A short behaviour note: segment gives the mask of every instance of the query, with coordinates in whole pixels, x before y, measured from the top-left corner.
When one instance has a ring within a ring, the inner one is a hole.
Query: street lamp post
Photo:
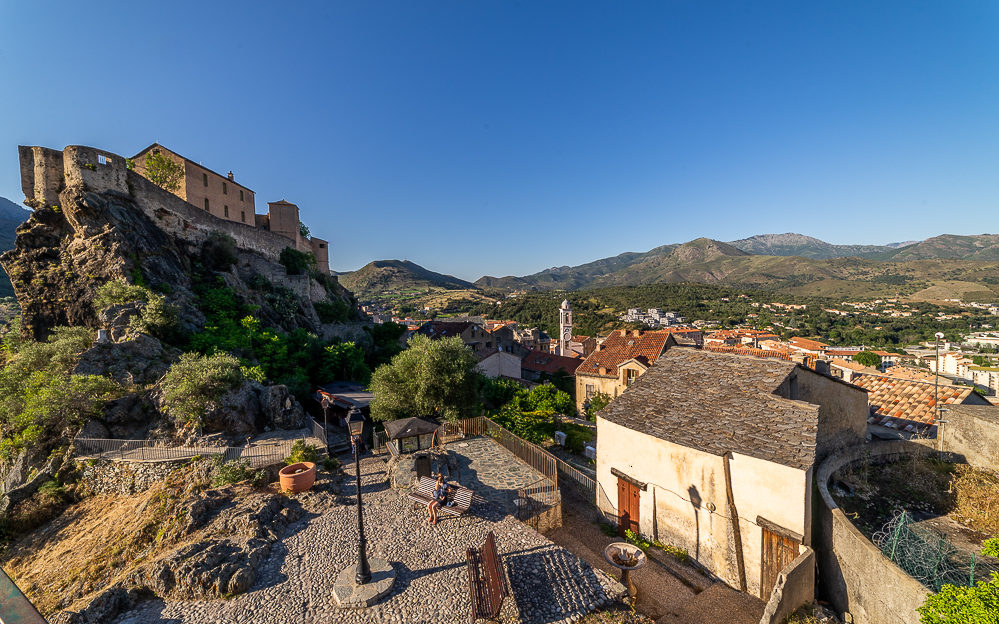
[[[938,427],[939,451],[943,453],[942,438],[942,423],[940,422],[939,391],[940,362],[939,357],[940,342],[945,336],[943,332],[936,332],[935,337],[935,374],[934,397],[934,421]]]
[[[371,579],[371,573],[366,553],[366,539],[364,533],[361,488],[361,474],[359,460],[360,447],[364,421],[361,411],[355,407],[350,410],[348,417],[348,426],[352,441],[355,462],[357,515],[358,533],[358,560],[355,577],[355,584],[360,585],[368,583]]]

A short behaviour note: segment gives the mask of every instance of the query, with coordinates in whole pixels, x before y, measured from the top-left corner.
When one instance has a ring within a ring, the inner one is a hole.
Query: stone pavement
[[[353,494],[353,463],[348,464],[343,494],[332,508],[292,526],[290,536],[276,543],[257,573],[257,581],[250,592],[223,601],[149,601],[113,620],[117,624],[245,624],[251,622],[274,624],[378,623],[423,624],[466,621],[470,610],[464,550],[481,545],[488,531],[493,530],[510,581],[511,595],[504,603],[500,621],[537,624],[573,621],[620,596],[624,589],[615,580],[496,508],[513,496],[501,487],[523,485],[539,476],[490,439],[463,441],[470,446],[453,448],[460,455],[462,484],[481,487],[483,496],[464,518],[443,520],[435,527],[428,525],[424,508],[415,508],[402,492],[388,488],[384,459],[375,456],[361,461],[368,556],[385,558],[394,564],[398,576],[392,592],[380,603],[362,610],[339,609],[332,594],[332,585],[339,571],[356,561],[356,519]]]
[[[514,515],[514,505],[517,489],[536,483],[545,477],[489,437],[477,437],[447,444],[446,448],[458,458],[458,469],[453,476],[460,485],[472,489],[477,500],[486,502],[482,509],[482,515],[488,519],[497,520],[506,515]]]

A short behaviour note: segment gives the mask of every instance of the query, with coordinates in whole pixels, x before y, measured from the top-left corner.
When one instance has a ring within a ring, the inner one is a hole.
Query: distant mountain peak
[[[10,200],[0,197],[0,221],[12,221],[19,224],[25,221],[30,215],[30,211]]]
[[[376,260],[355,271],[337,274],[340,283],[356,294],[365,295],[391,290],[437,288],[453,290],[477,289],[474,284],[458,278],[429,270],[409,260]]]
[[[798,233],[789,233],[779,234],[761,234],[729,243],[737,248],[754,255],[791,256],[799,256],[808,258],[823,259],[854,256],[865,257],[881,256],[892,251],[892,247],[875,245],[839,245],[831,244],[816,238]]]

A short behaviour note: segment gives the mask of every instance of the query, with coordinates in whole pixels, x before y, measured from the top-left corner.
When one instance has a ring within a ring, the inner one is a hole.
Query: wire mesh
[[[981,557],[978,553],[957,547],[936,531],[917,524],[905,510],[899,512],[873,536],[873,542],[878,546],[882,553],[912,577],[934,592],[939,591],[943,585],[970,586],[990,578],[992,573],[999,573],[999,565],[995,560]]]

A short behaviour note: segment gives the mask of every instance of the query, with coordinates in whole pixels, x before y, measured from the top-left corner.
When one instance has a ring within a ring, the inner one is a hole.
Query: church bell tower
[[[572,311],[571,306],[566,298],[561,304],[559,309],[560,315],[559,342],[558,355],[570,355],[570,345],[572,338]]]

